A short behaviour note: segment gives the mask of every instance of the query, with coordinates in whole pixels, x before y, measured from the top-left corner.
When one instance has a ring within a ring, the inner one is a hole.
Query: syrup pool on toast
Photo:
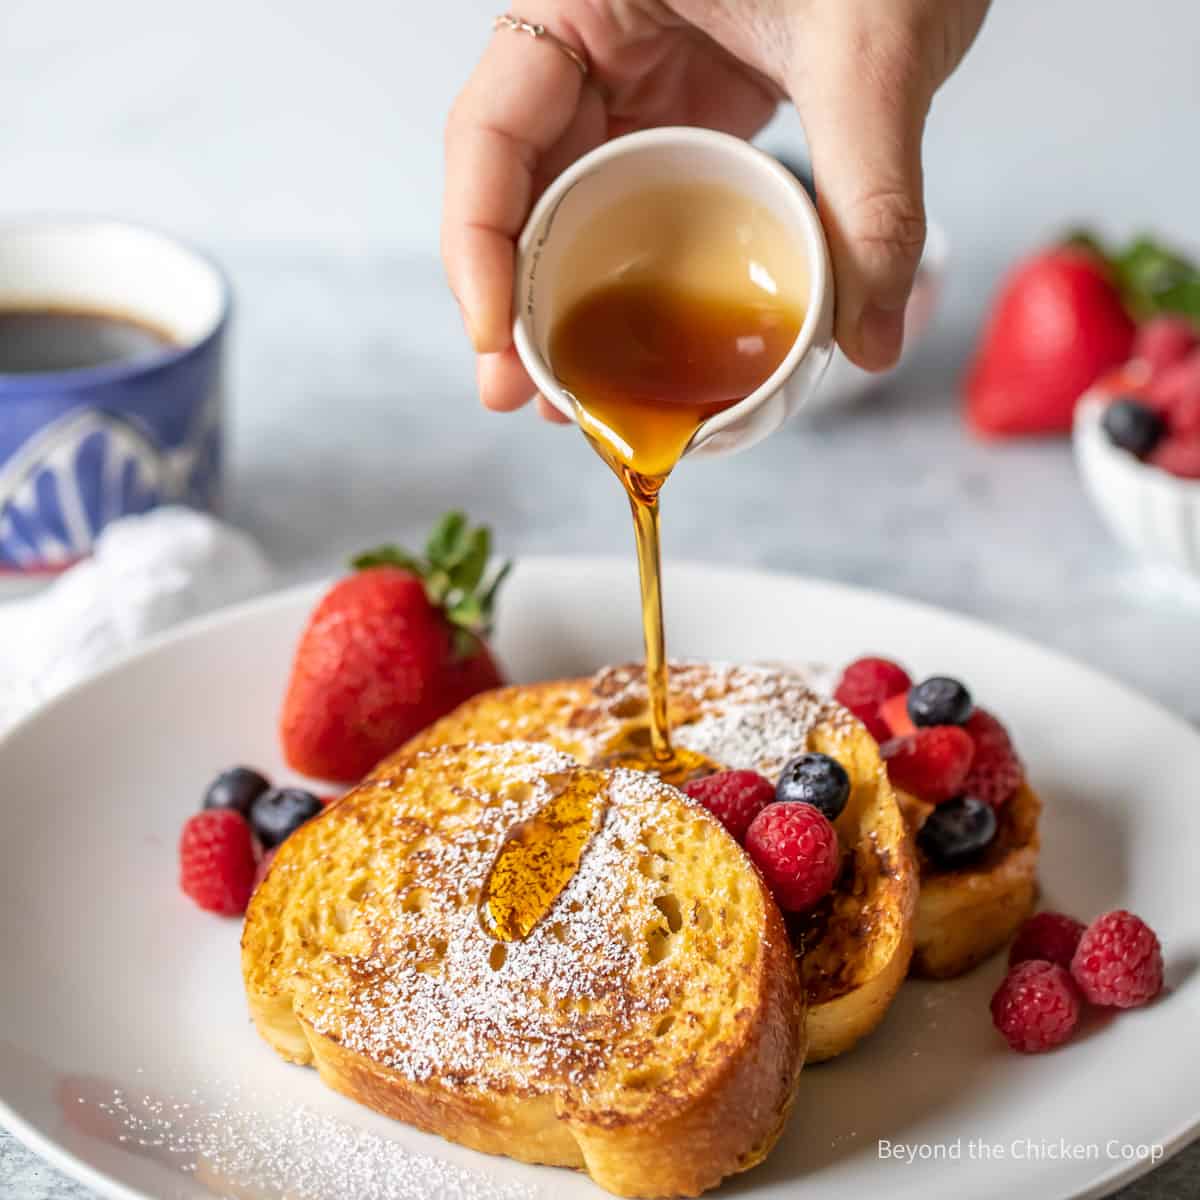
[[[639,567],[649,706],[649,745],[631,737],[629,746],[614,748],[612,762],[654,771],[669,782],[682,783],[706,767],[671,745],[660,567],[659,492],[704,422],[757,390],[781,364],[796,339],[803,320],[803,305],[776,272],[790,263],[780,251],[786,240],[772,215],[748,198],[712,185],[679,186],[636,197],[636,211],[615,211],[598,219],[660,222],[654,252],[619,265],[609,281],[579,296],[552,329],[548,356],[555,374],[574,399],[579,424],[595,449],[623,482],[632,510]],[[585,257],[596,258],[594,243]]]
[[[485,931],[499,942],[524,940],[571,880],[603,809],[599,799],[604,780],[598,773],[581,771],[533,815],[508,831],[485,880],[479,902],[480,919]]]

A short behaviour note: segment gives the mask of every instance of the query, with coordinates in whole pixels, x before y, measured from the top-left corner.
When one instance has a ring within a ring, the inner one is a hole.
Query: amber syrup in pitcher
[[[658,494],[703,422],[754,392],[779,366],[797,337],[803,315],[792,305],[743,278],[723,294],[702,292],[651,276],[620,279],[581,296],[552,330],[549,348],[552,370],[576,401],[578,421],[595,449],[622,481],[632,509],[639,568],[649,707],[648,746],[634,737],[612,760],[647,769],[676,784],[714,768],[699,756],[672,747],[668,715],[668,685],[662,606]]]

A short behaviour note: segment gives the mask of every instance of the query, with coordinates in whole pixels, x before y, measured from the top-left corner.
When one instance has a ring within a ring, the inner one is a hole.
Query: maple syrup
[[[548,360],[557,378],[574,400],[578,422],[592,445],[623,483],[633,514],[639,569],[649,705],[649,722],[627,729],[601,758],[600,766],[624,766],[649,771],[677,786],[720,768],[704,755],[671,746],[661,586],[658,494],[704,421],[740,401],[764,383],[786,357],[803,323],[801,291],[808,276],[793,244],[772,214],[734,191],[705,183],[653,189],[615,205],[582,231],[558,267],[575,291],[550,331]],[[499,942],[525,939],[574,876],[598,820],[603,776],[581,770],[533,816],[510,829],[486,877],[478,908],[482,927]],[[608,279],[590,290],[579,281]]]
[[[722,766],[701,753],[672,744],[670,760],[663,761],[656,758],[651,740],[652,726],[634,726],[620,734],[606,752],[595,759],[596,766],[608,768],[619,767],[644,771],[656,775],[665,782],[677,787],[722,770]]]
[[[796,307],[756,281],[753,271],[735,275],[724,294],[702,292],[651,276],[620,280],[586,294],[571,307],[550,335],[549,361],[566,390],[575,398],[578,420],[593,447],[617,474],[631,501],[640,579],[649,707],[649,754],[635,742],[614,752],[613,761],[655,771],[669,782],[685,781],[696,774],[698,764],[679,760],[669,738],[668,683],[661,592],[659,491],[703,422],[756,390],[777,369],[796,338],[803,318]],[[760,271],[757,280],[771,281]]]
[[[488,873],[479,900],[479,914],[484,930],[500,942],[523,940],[546,913],[577,871],[584,849],[596,826],[603,776],[582,770],[570,773],[566,785],[529,818],[513,826],[506,835]]]

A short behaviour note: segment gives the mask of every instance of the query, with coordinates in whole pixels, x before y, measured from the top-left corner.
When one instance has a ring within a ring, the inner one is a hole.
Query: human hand
[[[486,407],[505,412],[522,406],[535,392],[510,339],[515,240],[538,193],[567,165],[607,139],[640,128],[672,124],[702,126],[749,138],[769,120],[781,98],[792,98],[804,126],[833,264],[837,297],[836,339],[851,361],[875,371],[894,364],[901,349],[904,309],[926,237],[920,143],[932,96],[964,56],[983,22],[987,0],[712,0],[522,0],[517,16],[545,27],[584,56],[591,68],[586,78],[569,56],[547,40],[498,30],[453,107],[446,127],[446,183],[442,229],[442,259],[477,355],[479,392]],[[539,397],[542,414],[564,420]]]

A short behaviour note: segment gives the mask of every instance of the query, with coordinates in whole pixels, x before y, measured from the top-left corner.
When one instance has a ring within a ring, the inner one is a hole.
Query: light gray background
[[[456,503],[492,521],[507,552],[631,552],[626,514],[612,481],[573,431],[479,413],[472,396],[472,365],[434,257],[441,185],[441,116],[484,41],[499,1],[213,0],[187,6],[140,0],[5,0],[0,6],[0,218],[41,210],[106,212],[166,225],[211,247],[229,268],[239,299],[234,352],[230,515],[260,537],[287,580],[332,571],[350,550],[386,537],[417,538],[435,514]],[[1118,0],[998,0],[979,44],[938,100],[928,131],[928,206],[950,230],[955,268],[936,329],[908,366],[867,402],[803,420],[747,456],[684,468],[666,493],[665,554],[793,569],[885,588],[978,614],[1102,666],[1194,718],[1200,717],[1200,596],[1178,592],[1115,549],[1081,494],[1064,443],[982,447],[964,436],[954,407],[961,368],[997,272],[1017,253],[1083,218],[1121,235],[1151,227],[1199,245],[1200,8],[1191,0],[1129,5]],[[85,1194],[0,1133],[0,1196],[77,1200]],[[1194,1148],[1122,1194],[1129,1200],[1200,1196],[1200,1150]],[[799,144],[795,115],[784,113],[763,139],[770,147]]]

